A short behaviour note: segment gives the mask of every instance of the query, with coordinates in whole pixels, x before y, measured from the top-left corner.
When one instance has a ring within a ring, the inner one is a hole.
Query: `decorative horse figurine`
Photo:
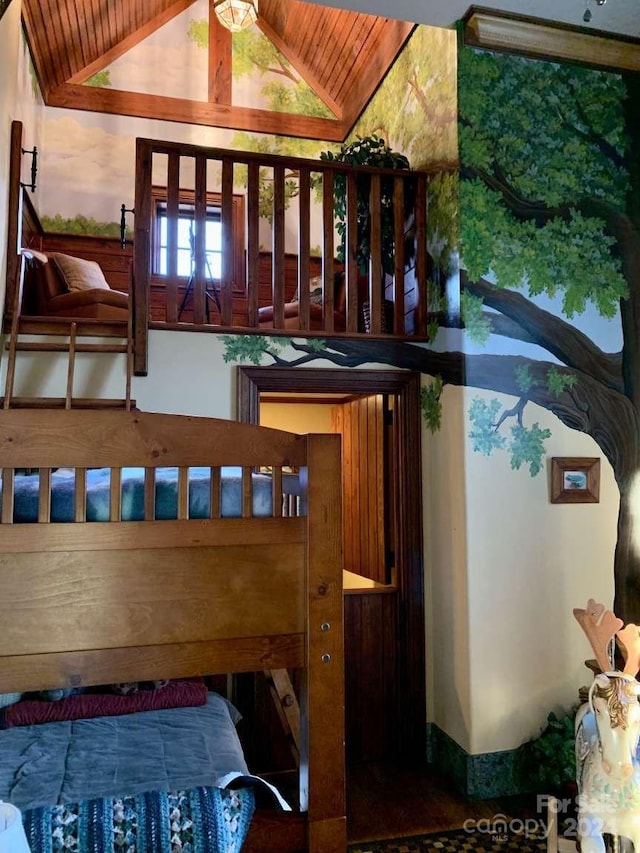
[[[640,736],[640,684],[635,677],[640,667],[640,636],[638,626],[630,624],[621,631],[623,623],[602,605],[589,599],[586,610],[574,610],[574,614],[588,636],[602,672],[596,676],[589,690],[588,701],[581,706],[576,715],[576,756],[578,791],[578,836],[582,853],[605,853],[604,833],[631,839],[636,851],[640,851],[640,764],[637,753]],[[626,661],[623,671],[614,670],[608,652],[615,635]]]

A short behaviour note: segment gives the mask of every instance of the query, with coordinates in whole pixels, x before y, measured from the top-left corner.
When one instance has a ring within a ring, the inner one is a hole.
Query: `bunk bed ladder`
[[[266,680],[293,757],[298,768],[300,763],[300,709],[289,673],[286,669],[273,669],[263,671]]]
[[[3,409],[16,408],[92,408],[111,408],[129,410],[136,405],[131,399],[131,379],[133,367],[133,340],[131,315],[127,321],[118,320],[102,321],[90,319],[22,317],[20,312],[25,260],[24,255],[21,260],[19,283],[16,288],[9,337],[5,344],[8,354],[4,396],[1,401]],[[65,395],[61,397],[17,397],[14,393],[16,368],[19,352],[67,353],[68,357]],[[121,399],[75,397],[73,387],[77,353],[112,354],[122,354],[126,357],[125,376],[125,396]],[[30,338],[41,336],[47,340],[34,340]],[[82,338],[90,338],[92,342],[82,342]]]
[[[111,408],[132,410],[131,381],[133,357],[132,337],[129,325],[110,323],[101,323],[97,326],[87,325],[87,321],[57,318],[54,326],[47,319],[46,330],[39,331],[34,320],[22,321],[19,317],[13,319],[10,336],[5,346],[8,353],[5,393],[2,402],[2,408],[92,408]],[[126,357],[124,398],[119,399],[74,397],[74,377],[77,353],[110,354],[122,354]],[[18,356],[20,352],[43,353],[68,353],[65,395],[60,397],[41,396],[19,397],[14,394],[15,375]],[[47,335],[46,341],[24,340],[27,335]],[[84,342],[82,338],[92,338],[92,342]],[[54,336],[60,339],[49,340]]]

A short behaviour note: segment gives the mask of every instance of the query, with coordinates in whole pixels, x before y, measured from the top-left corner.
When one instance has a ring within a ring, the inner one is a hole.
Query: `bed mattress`
[[[0,732],[0,799],[13,804],[22,810],[117,796],[135,796],[147,791],[178,791],[203,786],[258,785],[283,808],[289,808],[272,786],[249,773],[235,726],[239,716],[235,708],[219,695],[210,693],[204,706],[167,709],[130,714],[11,728]]]
[[[86,475],[86,521],[108,521],[110,508],[110,469],[88,469]],[[74,518],[75,473],[68,469],[60,469],[52,473],[51,492],[51,522],[72,522]],[[144,468],[123,468],[121,476],[121,492],[122,520],[144,521]],[[38,473],[15,476],[14,523],[37,522],[40,479]],[[177,518],[178,494],[178,468],[157,468],[155,484],[155,519],[167,520]],[[190,467],[189,472],[189,517],[199,519],[210,517],[210,469],[206,467]],[[243,500],[242,468],[229,466],[221,469],[221,517],[241,517]],[[273,514],[272,479],[268,474],[253,474],[253,516],[268,517]],[[298,476],[288,474],[283,476],[283,491],[295,501],[300,492]],[[290,511],[292,501],[287,497],[287,514],[297,514]]]

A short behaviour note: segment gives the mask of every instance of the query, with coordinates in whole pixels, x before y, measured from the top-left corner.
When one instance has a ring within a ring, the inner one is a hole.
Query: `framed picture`
[[[553,457],[551,471],[551,503],[599,503],[600,475],[600,458],[580,457]]]
[[[12,0],[0,0],[0,17],[1,19],[7,9],[11,1]]]

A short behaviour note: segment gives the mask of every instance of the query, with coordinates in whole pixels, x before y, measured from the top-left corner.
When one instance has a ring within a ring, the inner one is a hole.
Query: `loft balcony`
[[[330,160],[309,160],[138,139],[136,157],[135,229],[133,243],[133,285],[134,317],[149,320],[135,323],[136,372],[145,370],[139,355],[145,352],[147,328],[192,329],[230,333],[295,334],[303,336],[368,335],[427,339],[428,303],[426,219],[428,174],[424,172],[356,167]],[[344,217],[336,216],[336,197],[342,197]]]

